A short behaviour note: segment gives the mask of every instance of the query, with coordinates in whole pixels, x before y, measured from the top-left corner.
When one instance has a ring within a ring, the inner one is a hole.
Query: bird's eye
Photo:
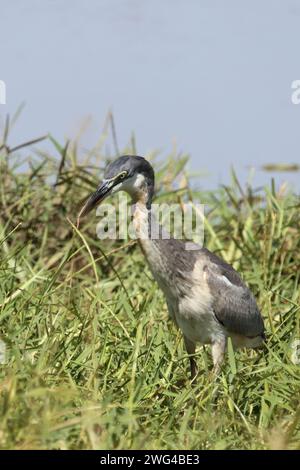
[[[124,179],[127,175],[127,172],[125,171],[121,173],[120,173],[119,177],[120,179]]]

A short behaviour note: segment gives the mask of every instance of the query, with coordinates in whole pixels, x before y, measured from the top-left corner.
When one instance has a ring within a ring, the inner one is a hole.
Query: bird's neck
[[[165,276],[164,265],[164,259],[169,256],[166,250],[166,242],[171,238],[168,233],[159,224],[154,214],[155,210],[151,207],[148,207],[139,201],[134,205],[133,218],[133,222],[135,233],[141,249],[149,265],[151,271],[154,277],[160,284],[163,289],[163,285],[168,285],[168,280]]]
[[[141,242],[145,240],[151,240],[151,223],[152,215],[151,206],[147,205],[145,201],[139,200],[134,204],[133,209],[133,223],[137,239]]]
[[[136,237],[143,253],[147,260],[151,270],[155,278],[156,269],[159,263],[160,253],[158,240],[155,233],[153,235],[153,227],[158,225],[153,221],[154,217],[152,208],[148,206],[144,203],[140,201],[134,204],[133,215],[133,223]]]
[[[141,245],[148,245],[152,243],[157,243],[161,239],[167,239],[171,238],[169,233],[161,226],[156,218],[153,210],[152,209],[151,205],[147,205],[144,201],[139,200],[134,204],[133,215],[133,222],[136,236],[139,241]]]

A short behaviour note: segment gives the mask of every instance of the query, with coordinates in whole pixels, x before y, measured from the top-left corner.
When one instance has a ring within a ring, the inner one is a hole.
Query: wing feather
[[[229,331],[249,337],[264,336],[264,325],[262,317],[253,295],[249,289],[244,283],[238,273],[228,264],[206,249],[207,263],[204,267],[205,274],[209,288],[213,297],[213,307],[215,315],[220,323]]]

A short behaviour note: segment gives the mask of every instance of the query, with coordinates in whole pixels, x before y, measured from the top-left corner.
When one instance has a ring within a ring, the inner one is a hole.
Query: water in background
[[[300,105],[293,105],[291,99],[291,83],[300,77],[299,53],[300,35],[300,2],[296,0],[250,0],[242,2],[238,0],[150,0],[43,0],[13,0],[0,3],[0,79],[5,81],[7,89],[7,103],[0,105],[0,121],[2,125],[7,112],[13,113],[23,100],[27,105],[11,136],[14,144],[50,131],[59,140],[75,136],[83,120],[90,115],[91,122],[82,144],[91,148],[99,136],[107,110],[112,109],[115,117],[119,146],[124,148],[133,130],[136,136],[138,154],[144,154],[157,147],[165,156],[176,143],[178,150],[190,153],[192,168],[206,173],[199,181],[202,187],[209,188],[228,182],[231,164],[244,184],[251,166],[256,168],[254,182],[257,186],[265,184],[273,173],[265,173],[259,169],[265,163],[299,163]],[[278,183],[287,180],[299,190],[299,173],[276,173]]]

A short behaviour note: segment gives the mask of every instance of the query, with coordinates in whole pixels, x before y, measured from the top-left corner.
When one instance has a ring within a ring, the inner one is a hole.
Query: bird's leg
[[[195,353],[196,345],[185,336],[184,337],[185,346],[187,351],[187,353],[191,356],[189,357],[190,363],[191,375],[191,379],[193,382],[197,374],[197,368],[195,359],[192,355],[196,354]]]
[[[216,376],[218,375],[221,369],[221,366],[223,362],[226,349],[226,338],[223,338],[212,344],[212,355],[214,367],[213,368],[213,375]]]

